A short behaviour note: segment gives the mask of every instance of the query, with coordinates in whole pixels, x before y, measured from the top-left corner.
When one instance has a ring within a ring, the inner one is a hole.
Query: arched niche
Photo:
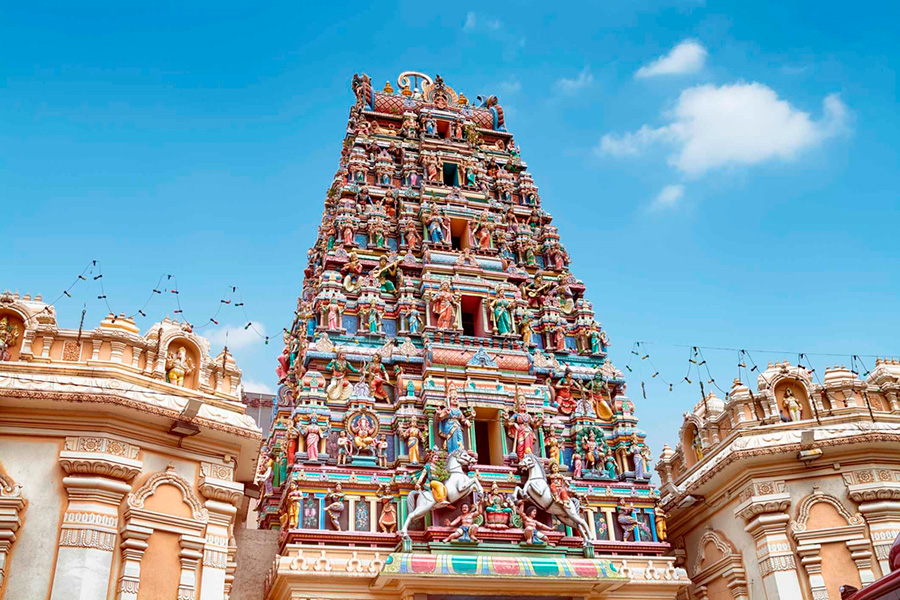
[[[699,538],[693,557],[694,561],[691,578],[695,588],[704,588],[709,598],[732,598],[738,600],[748,600],[748,593],[746,575],[741,555],[735,548],[734,544],[720,531],[709,529]]]
[[[197,344],[187,337],[177,336],[168,341],[164,353],[164,370],[167,382],[179,386],[177,375],[179,370],[172,371],[172,367],[186,367],[186,373],[183,378],[183,387],[193,390],[198,390],[200,386],[200,375],[204,362],[204,354]],[[183,361],[181,351],[184,350]]]
[[[785,400],[792,394],[795,400],[799,403],[801,412],[800,416],[800,420],[804,420],[814,418],[814,414],[810,402],[809,394],[807,389],[803,382],[793,379],[784,379],[775,384],[774,391],[779,415],[794,420]]]
[[[701,434],[698,424],[694,422],[697,418],[689,419],[683,426],[681,439],[686,468],[689,468],[704,458],[704,452]]]
[[[0,306],[0,361],[18,361],[24,339],[26,326],[24,317],[18,312],[11,309]]]

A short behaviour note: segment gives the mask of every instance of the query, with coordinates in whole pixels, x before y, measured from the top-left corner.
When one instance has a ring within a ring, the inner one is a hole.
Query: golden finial
[[[461,92],[460,91],[458,98],[458,105],[463,106],[467,105],[468,104],[468,100],[465,95]]]
[[[412,92],[408,84],[403,86],[401,90],[401,94],[408,97],[412,96]]]
[[[390,83],[390,81],[386,81],[383,91],[384,91],[384,93],[392,94],[395,92],[394,91]]]

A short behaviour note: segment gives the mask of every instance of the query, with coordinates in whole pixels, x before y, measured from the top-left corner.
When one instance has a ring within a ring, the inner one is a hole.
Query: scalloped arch
[[[703,570],[702,564],[705,559],[705,549],[708,543],[712,542],[718,550],[722,552],[724,558],[732,556],[735,552],[734,546],[724,533],[716,530],[708,530],[702,535],[697,544],[696,559],[693,569],[694,576]]]
[[[851,514],[838,499],[831,495],[817,491],[802,500],[798,507],[797,518],[791,522],[791,531],[798,532],[806,531],[811,508],[816,504],[822,502],[832,505],[847,522],[847,525],[858,525],[863,523],[864,519],[860,513]]]
[[[145,500],[154,493],[159,486],[165,484],[172,485],[180,490],[184,501],[190,508],[194,519],[203,522],[208,522],[208,512],[198,497],[194,494],[188,481],[176,473],[173,466],[169,466],[166,471],[154,473],[147,480],[136,492],[129,494],[128,499],[128,505],[135,508],[143,508]]]

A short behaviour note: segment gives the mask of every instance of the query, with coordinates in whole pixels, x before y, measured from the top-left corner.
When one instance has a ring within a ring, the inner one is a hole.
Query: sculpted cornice
[[[40,373],[28,373],[27,379],[5,373],[0,375],[0,387],[5,397],[75,402],[115,404],[171,418],[179,419],[190,398],[138,386],[115,378],[91,378],[69,375],[51,375]],[[196,417],[188,420],[199,425],[248,438],[259,438],[260,430],[253,419],[248,415],[209,404],[206,398],[198,397],[202,404]]]
[[[243,497],[243,485],[233,481],[233,468],[229,465],[201,462],[201,474],[198,488],[201,494],[207,499],[230,504],[239,507]]]
[[[129,481],[140,472],[143,464],[137,457],[140,449],[136,446],[109,438],[101,437],[68,437],[65,441],[64,449],[60,452],[59,463],[68,475],[99,475]]]
[[[707,456],[703,462],[680,482],[672,485],[674,489],[664,501],[667,506],[710,480],[732,463],[752,457],[783,454],[801,451],[801,438],[803,431],[814,431],[813,445],[818,448],[834,447],[842,445],[884,441],[900,443],[900,423],[860,421],[829,424],[825,426],[807,426],[803,428],[768,430],[755,433],[751,430],[738,431],[737,436],[717,449],[714,454]]]
[[[842,474],[850,498],[857,503],[879,501],[900,500],[900,471],[894,469],[880,468],[870,468],[851,471]]]

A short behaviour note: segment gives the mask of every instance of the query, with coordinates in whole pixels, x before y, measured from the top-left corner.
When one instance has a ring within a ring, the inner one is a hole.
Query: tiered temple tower
[[[663,555],[665,528],[655,511],[658,494],[650,483],[648,452],[621,374],[607,359],[608,338],[597,321],[583,283],[570,272],[568,256],[494,95],[472,102],[437,78],[409,71],[377,92],[366,75],[352,78],[356,102],[351,109],[337,173],[327,193],[318,239],[309,251],[302,291],[277,370],[281,381],[274,424],[258,471],[262,489],[258,518],[261,528],[281,529],[281,550],[268,584],[268,597],[404,598],[503,593],[543,597],[603,597],[612,588],[622,598],[673,597],[688,581]],[[502,576],[501,588],[484,581]]]

